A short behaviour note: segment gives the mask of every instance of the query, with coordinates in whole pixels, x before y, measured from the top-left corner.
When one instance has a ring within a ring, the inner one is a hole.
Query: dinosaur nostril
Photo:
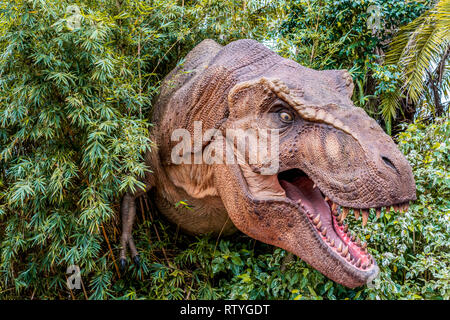
[[[392,162],[387,158],[383,156],[381,157],[382,159],[385,163],[385,164],[393,169],[398,173],[398,170]]]

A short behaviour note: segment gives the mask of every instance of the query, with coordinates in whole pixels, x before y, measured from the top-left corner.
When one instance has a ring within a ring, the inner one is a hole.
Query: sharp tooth
[[[315,183],[314,182],[313,189],[315,189],[317,187]]]
[[[354,209],[354,215],[356,220],[358,220],[360,216],[360,209]]]
[[[302,200],[300,199],[296,202],[299,204],[301,204]]]
[[[367,243],[363,243],[361,247],[363,248],[361,249],[366,249],[367,247]]]
[[[342,211],[342,216],[344,220],[347,216],[349,212],[349,209],[347,208],[343,208]]]
[[[347,255],[349,249],[348,246],[344,246],[346,247],[343,249],[342,255],[345,256]]]
[[[337,204],[333,202],[331,206],[331,209],[333,213],[336,212],[337,214]]]
[[[355,265],[357,265],[355,266],[359,268],[361,265],[361,259],[358,259]]]
[[[316,226],[320,221],[320,214],[319,214],[313,219],[313,222]]]
[[[319,222],[316,227],[316,228],[320,230],[320,229],[322,225],[322,221],[319,221]]]
[[[347,233],[348,229],[348,225],[345,225],[344,228],[344,232]]]
[[[335,245],[335,241],[336,240],[332,239],[330,244],[333,248]]]
[[[349,263],[351,261],[351,257],[350,253],[347,253],[346,258]]]
[[[362,223],[363,227],[366,226],[368,219],[369,215],[369,211],[367,210],[362,210]]]
[[[342,223],[345,219],[348,213],[348,209],[347,208],[343,208],[342,213],[340,214],[338,218],[338,222],[341,222]]]
[[[326,201],[330,200],[327,196],[323,199]]]
[[[350,239],[353,243],[356,239],[356,238],[354,234],[352,234],[350,235]]]
[[[337,249],[338,252],[342,252],[342,243],[340,243]]]
[[[339,214],[339,207],[333,203],[332,207],[331,208],[331,213],[335,216],[337,217]]]
[[[322,231],[322,235],[325,236],[326,236],[327,232],[327,228],[325,227]]]
[[[380,218],[381,214],[381,208],[377,208],[376,211],[376,215],[377,219]]]

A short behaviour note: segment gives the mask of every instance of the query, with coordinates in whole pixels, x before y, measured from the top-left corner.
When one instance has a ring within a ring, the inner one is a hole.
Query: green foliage
[[[392,29],[409,22],[420,14],[424,8],[424,4],[420,1],[398,1],[394,2],[385,0],[339,0],[335,1],[313,0],[290,1],[289,13],[282,26],[281,34],[291,40],[290,44],[296,46],[295,57],[299,63],[318,69],[357,68],[363,68],[366,63],[373,62],[377,56],[375,50],[378,46],[382,49],[387,47],[382,43],[392,37]],[[372,14],[367,10],[371,6],[377,6],[380,11],[380,31],[374,34],[368,26],[368,20]]]
[[[0,43],[0,87],[0,127],[1,133],[0,149],[2,190],[0,189],[2,218],[1,256],[2,288],[14,286],[17,293],[40,280],[42,287],[62,287],[64,280],[56,271],[63,266],[79,264],[86,273],[109,268],[102,246],[100,227],[115,216],[114,206],[120,191],[142,185],[138,180],[148,170],[143,163],[143,153],[151,147],[149,139],[149,123],[140,116],[148,107],[152,92],[143,93],[140,86],[139,72],[141,63],[133,50],[136,46],[132,39],[121,37],[118,19],[96,10],[94,5],[87,9],[82,17],[82,26],[76,30],[69,29],[64,15],[68,2],[24,1],[2,3],[1,23],[3,34]]]
[[[386,56],[386,66],[402,66],[394,90],[390,90],[383,93],[381,106],[384,114],[390,119],[395,117],[400,105],[399,100],[406,96],[415,103],[424,107],[420,112],[431,114],[438,117],[443,115],[445,110],[444,101],[450,99],[450,76],[448,70],[448,63],[450,55],[450,0],[437,1],[435,6],[401,29],[394,39]]]
[[[404,219],[399,221],[402,225],[402,236],[407,238],[413,257],[405,275],[410,287],[418,290],[424,298],[440,298],[449,299],[450,291],[450,168],[450,120],[446,118],[436,119],[434,124],[417,122],[409,126],[399,136],[400,147],[413,167],[416,181],[418,199],[411,212]]]
[[[348,69],[352,75],[355,85],[353,100],[357,106],[363,107],[372,117],[387,121],[386,125],[389,131],[392,118],[390,114],[391,110],[380,110],[377,95],[382,94],[390,94],[392,85],[396,87],[396,77],[388,76],[389,71],[383,67],[383,52],[387,50],[389,44],[397,28],[410,22],[420,15],[428,6],[427,1],[356,0],[338,0],[334,1],[314,0],[294,0],[289,2],[288,10],[289,14],[283,22],[280,32],[279,46],[282,53],[304,65],[317,69]],[[369,28],[368,23],[373,20],[372,12],[369,7],[378,7],[379,29]]]

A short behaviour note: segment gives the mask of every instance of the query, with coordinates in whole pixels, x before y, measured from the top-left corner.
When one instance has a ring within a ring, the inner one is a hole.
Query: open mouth
[[[375,263],[374,260],[367,250],[367,244],[363,242],[349,230],[348,225],[343,223],[349,212],[353,211],[356,219],[362,216],[362,222],[364,227],[368,221],[369,213],[371,208],[352,208],[342,207],[328,198],[302,170],[296,169],[291,169],[278,174],[278,180],[281,186],[284,190],[288,199],[294,202],[304,210],[323,242],[327,244],[329,248],[341,256],[346,262],[359,269],[366,270],[370,268]],[[393,210],[402,212],[408,210],[408,203],[392,204]],[[374,208],[377,217],[380,217],[383,207]]]

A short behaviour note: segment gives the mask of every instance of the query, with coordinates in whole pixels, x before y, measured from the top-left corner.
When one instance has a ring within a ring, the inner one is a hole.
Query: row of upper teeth
[[[365,269],[373,263],[372,257],[369,256],[369,260],[362,264],[361,259],[358,258],[357,260],[353,257],[351,255],[349,251],[349,247],[340,242],[338,247],[337,245],[336,247],[335,240],[330,238],[327,234],[327,229],[325,226],[322,230],[322,222],[320,219],[320,214],[314,217],[312,213],[306,212],[311,219],[314,225],[318,231],[323,237],[330,247],[332,248],[339,254],[349,262],[359,268]],[[344,231],[349,239],[357,245],[366,254],[368,253],[367,248],[367,243],[361,243],[360,239],[356,237],[352,233],[348,234],[348,225],[344,225]]]
[[[362,224],[364,227],[367,223],[370,212],[370,209],[356,209],[352,208],[342,207],[333,202],[332,202],[331,209],[332,214],[337,217],[337,222],[341,225],[351,210],[353,212],[356,220],[358,220],[361,215],[362,217]],[[392,205],[391,210],[398,212],[407,212],[409,208],[409,203],[405,202],[406,203]],[[374,209],[378,219],[381,215],[382,209],[388,210],[390,207],[379,207]],[[325,201],[331,201],[328,197],[325,197]]]

